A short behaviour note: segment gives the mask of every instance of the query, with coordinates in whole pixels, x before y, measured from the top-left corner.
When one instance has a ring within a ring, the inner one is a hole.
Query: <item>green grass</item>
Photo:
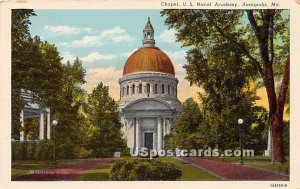
[[[219,178],[205,171],[190,164],[178,159],[171,157],[162,157],[161,160],[174,163],[175,164],[181,168],[182,172],[182,176],[180,179],[180,180],[185,181],[209,181],[220,180]]]
[[[50,165],[49,163],[41,162],[35,162],[27,163],[27,164],[23,162],[24,163],[13,163],[11,171],[11,175],[12,181],[15,177],[29,173],[31,173],[35,171],[45,169],[49,167]]]
[[[94,169],[90,170],[88,173],[80,175],[80,176],[74,178],[73,180],[78,181],[107,181],[111,180],[110,172],[112,167],[114,163],[111,163],[104,166]]]
[[[245,166],[253,167],[254,168],[261,169],[274,172],[276,173],[289,175],[289,157],[286,157],[287,162],[283,164],[274,164],[272,163],[270,158],[269,157],[261,156],[257,156],[253,157],[244,157],[244,159],[243,161]],[[240,158],[241,157],[214,157],[211,159],[215,159],[223,161],[236,163],[239,162]]]
[[[216,180],[220,180],[219,178],[203,170],[192,165],[181,160],[176,159],[172,157],[162,157],[158,159],[160,159],[164,161],[171,162],[175,164],[181,168],[182,172],[182,177],[178,180],[185,181],[191,181]],[[111,169],[115,163],[121,160],[135,158],[133,157],[123,157],[121,159],[101,167],[96,168],[91,170],[87,173],[74,178],[74,180],[79,181],[107,181],[111,180]]]
[[[12,162],[11,176],[12,180],[18,176],[30,173],[32,173],[35,171],[46,169],[51,167],[52,161],[44,161],[26,160],[16,160]],[[57,163],[59,164],[63,164],[72,163],[78,161],[80,161],[76,159],[67,159],[63,160],[58,160]]]

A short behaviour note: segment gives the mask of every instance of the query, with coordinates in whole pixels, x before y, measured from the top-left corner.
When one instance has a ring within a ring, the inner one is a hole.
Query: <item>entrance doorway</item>
[[[153,149],[153,133],[152,132],[150,133],[144,133],[144,140],[145,138],[144,142],[144,146],[149,150],[149,149]]]

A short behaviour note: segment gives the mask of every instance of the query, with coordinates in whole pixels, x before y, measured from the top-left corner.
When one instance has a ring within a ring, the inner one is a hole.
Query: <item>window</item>
[[[139,93],[142,93],[142,84],[139,84]]]
[[[172,94],[174,97],[174,87],[172,85]]]
[[[135,94],[135,85],[133,83],[132,88],[132,94]]]
[[[168,85],[167,91],[170,96],[170,85]]]
[[[146,93],[150,93],[150,85],[151,84],[147,83],[146,88]]]
[[[127,92],[126,92],[128,96],[129,94],[129,86],[127,86]]]
[[[154,93],[157,94],[157,84],[155,84],[154,87]]]
[[[166,85],[162,84],[162,94],[166,93],[165,92],[165,86]]]
[[[122,96],[125,96],[125,87],[123,87],[122,90]]]

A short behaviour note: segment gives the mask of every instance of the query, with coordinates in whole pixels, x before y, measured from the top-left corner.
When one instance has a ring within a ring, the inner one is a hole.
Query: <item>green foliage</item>
[[[173,163],[163,161],[154,159],[155,160],[145,159],[131,159],[127,160],[123,160],[116,163],[111,170],[112,180],[125,181],[148,181],[163,180],[167,181],[176,180],[181,177],[182,173],[179,167]]]
[[[12,44],[11,48],[12,58],[11,56],[12,64],[11,83],[12,87],[11,91],[12,105],[12,138],[17,137],[21,127],[20,119],[19,118],[20,114],[20,110],[24,105],[21,98],[20,99],[21,88],[30,88],[32,81],[28,81],[30,74],[26,75],[30,70],[31,65],[35,64],[40,65],[41,56],[38,50],[38,46],[31,38],[29,31],[30,17],[35,15],[33,10],[26,10],[12,9],[11,40]],[[34,58],[31,54],[35,54]]]
[[[245,145],[259,151],[266,146],[266,135],[268,128],[268,118],[266,110],[260,107],[256,107],[255,102],[258,98],[256,95],[257,82],[263,80],[266,85],[265,75],[262,74],[266,66],[264,58],[262,47],[257,37],[263,32],[262,27],[266,27],[271,11],[252,10],[248,12],[244,10],[163,10],[161,15],[166,16],[166,23],[172,28],[177,30],[177,40],[184,46],[189,46],[190,50],[187,53],[187,64],[183,66],[187,71],[187,80],[196,85],[204,89],[205,93],[199,93],[199,97],[201,102],[200,113],[202,118],[197,130],[191,134],[187,132],[183,133],[184,139],[177,138],[186,142],[185,147],[190,149],[190,141],[194,140],[198,146],[211,147],[218,146],[219,149],[230,148],[234,148],[238,146],[240,129],[236,121],[240,118],[244,119],[242,131],[245,141]],[[288,56],[287,49],[289,41],[288,20],[288,12],[283,10],[275,10],[274,15],[273,29],[268,35],[272,41],[273,45],[270,49],[270,59],[269,64],[274,66],[274,73],[279,76],[283,71],[282,67],[285,63]],[[258,22],[260,29],[258,34],[254,32],[248,17],[253,13],[255,18]],[[181,117],[175,121],[175,128],[185,127],[188,123],[187,122],[181,123]],[[170,137],[171,142],[175,136],[174,132]]]
[[[199,129],[199,125],[203,120],[203,114],[200,110],[199,106],[192,98],[188,98],[182,105],[182,113],[175,119],[171,135],[166,137],[166,147],[169,149],[175,148],[194,149],[198,147],[204,143],[204,141],[202,141],[204,138],[198,135]]]
[[[30,23],[29,18],[35,15],[33,10],[12,10],[12,102],[12,138],[18,138],[21,130],[20,117],[20,113],[21,109],[24,105],[23,99],[20,98],[21,89],[29,90],[39,95],[35,100],[42,106],[51,108],[51,118],[59,120],[56,129],[55,137],[57,148],[57,154],[58,158],[69,158],[78,156],[77,152],[83,140],[82,135],[84,135],[81,128],[85,123],[85,118],[83,112],[83,108],[86,102],[86,92],[80,87],[84,82],[85,70],[82,66],[82,62],[77,57],[73,63],[68,62],[65,66],[61,61],[62,59],[55,45],[44,42],[37,36],[33,38],[30,35],[28,28]],[[34,121],[25,119],[26,132],[26,139],[37,139],[36,124]],[[37,154],[44,154],[43,149],[39,149],[40,146],[47,145],[42,143],[37,146]],[[37,155],[37,158],[45,159],[44,155]]]
[[[118,114],[117,109],[118,105],[117,104],[112,97],[109,96],[108,87],[100,83],[95,87],[91,93],[88,98],[88,105],[86,109],[88,122],[85,131],[87,135],[87,141],[86,145],[88,149],[92,150],[93,156],[112,156],[114,151],[123,151],[126,147],[126,141],[122,138],[121,129],[121,125]]]
[[[12,160],[52,160],[53,154],[53,141],[41,141],[37,143],[35,142],[31,142],[13,143],[12,146]]]

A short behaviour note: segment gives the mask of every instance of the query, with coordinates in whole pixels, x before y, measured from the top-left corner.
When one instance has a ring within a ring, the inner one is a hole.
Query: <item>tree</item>
[[[125,149],[126,145],[125,141],[122,137],[121,128],[121,123],[120,123],[117,109],[118,105],[113,98],[109,96],[109,91],[107,86],[104,86],[102,82],[96,86],[88,97],[88,106],[86,111],[88,116],[88,127],[86,131],[88,139],[87,144],[87,149],[92,150],[93,156],[111,156],[114,151],[122,151]]]
[[[191,46],[196,50],[202,53],[203,59],[199,59],[198,64],[201,64],[204,59],[208,59],[214,62],[217,58],[210,56],[211,49],[226,43],[231,47],[236,49],[239,53],[244,65],[250,65],[256,73],[256,77],[262,79],[268,96],[269,108],[269,121],[272,129],[273,145],[273,162],[283,163],[285,161],[284,157],[283,138],[283,115],[286,95],[289,84],[289,29],[288,25],[289,21],[287,10],[164,10],[161,15],[166,16],[166,22],[171,28],[175,28],[178,31],[177,38],[184,46]],[[198,78],[199,74],[196,72],[190,72],[187,78],[191,83],[200,84]],[[276,95],[274,77],[277,75],[281,76],[281,87],[279,91],[278,98]]]
[[[11,91],[12,107],[12,138],[17,137],[21,128],[20,117],[21,107],[23,107],[24,103],[20,97],[21,89],[25,87],[30,89],[30,83],[26,78],[25,70],[28,71],[30,67],[28,64],[31,65],[40,62],[41,56],[37,46],[32,40],[30,35],[28,26],[30,23],[29,17],[35,15],[33,10],[24,10],[14,9],[12,11],[11,34],[11,41],[12,45],[11,50],[12,56],[11,54],[12,68],[11,83],[12,87]],[[37,56],[29,57],[33,54]]]
[[[82,66],[82,61],[77,57],[72,64],[68,61],[66,65],[61,65],[62,67],[61,73],[63,74],[61,83],[62,89],[58,92],[56,96],[57,104],[53,104],[49,107],[52,108],[52,117],[58,119],[59,123],[56,128],[56,138],[58,155],[62,158],[71,158],[78,157],[78,151],[85,139],[82,131],[82,127],[86,124],[86,116],[83,112],[83,110],[86,105],[86,92],[80,86],[85,83],[84,76],[85,78],[85,70]],[[54,98],[48,98],[48,100],[52,100]]]
[[[174,122],[173,128],[170,136],[166,138],[167,140],[166,144],[167,148],[172,149],[177,148],[192,149],[196,149],[200,147],[204,143],[203,138],[203,136],[199,136],[198,134],[199,130],[199,124],[203,119],[202,112],[200,112],[200,109],[198,104],[191,98],[188,98],[182,105],[182,113],[178,116],[176,118]]]
[[[69,62],[65,65],[61,63],[62,58],[59,53],[56,46],[47,42],[42,42],[38,36],[31,38],[28,28],[30,21],[30,16],[35,16],[33,10],[12,10],[12,137],[18,137],[21,129],[20,118],[20,111],[25,105],[21,96],[21,89],[26,90],[30,90],[39,96],[35,99],[42,106],[51,108],[51,117],[59,120],[56,130],[56,140],[58,155],[59,158],[70,158],[78,156],[78,148],[81,148],[82,136],[81,128],[85,121],[85,117],[83,107],[86,106],[86,93],[80,86],[85,83],[85,70],[82,66],[81,60],[76,58],[72,64]],[[35,136],[35,132],[28,132],[28,134]],[[27,120],[28,124],[32,120]],[[27,127],[29,125],[25,123]]]

